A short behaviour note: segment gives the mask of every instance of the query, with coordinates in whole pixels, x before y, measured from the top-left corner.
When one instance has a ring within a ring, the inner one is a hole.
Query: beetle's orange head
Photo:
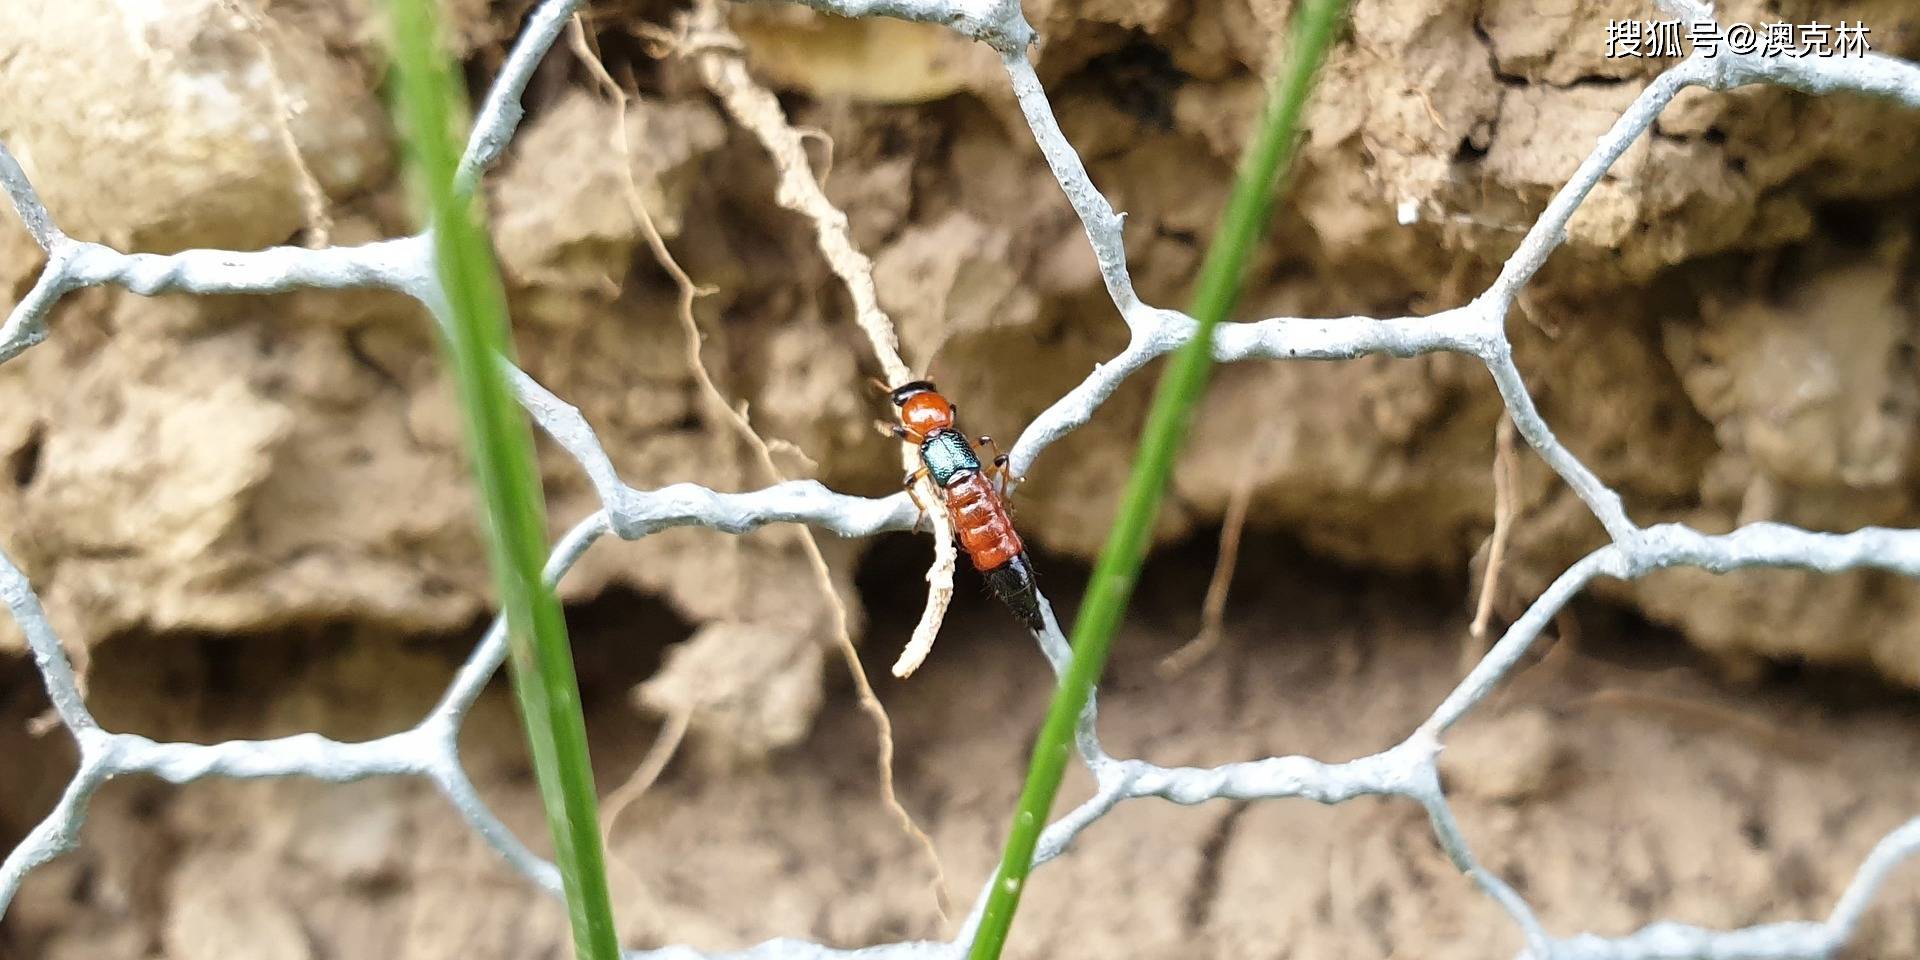
[[[893,389],[891,399],[898,408],[901,424],[921,438],[940,430],[953,428],[954,415],[951,403],[938,392],[930,381],[915,381]]]

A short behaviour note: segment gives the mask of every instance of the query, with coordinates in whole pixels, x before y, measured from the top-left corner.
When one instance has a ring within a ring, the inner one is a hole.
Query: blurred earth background
[[[451,395],[427,322],[406,300],[367,292],[204,298],[87,290],[64,300],[49,339],[0,371],[0,540],[32,578],[108,726],[164,739],[385,734],[423,713],[484,625],[490,595]],[[1713,532],[1763,518],[1831,531],[1920,521],[1920,360],[1916,360],[1920,115],[1879,101],[1758,88],[1683,94],[1595,191],[1510,321],[1519,363],[1550,424],[1645,523],[1676,519]],[[1543,655],[1459,727],[1444,766],[1477,854],[1531,899],[1552,931],[1623,933],[1659,917],[1719,927],[1824,915],[1874,841],[1920,809],[1920,583],[1886,574],[1679,571],[1596,587],[1540,642]],[[1249,362],[1220,370],[1183,456],[1156,555],[1101,697],[1109,747],[1172,765],[1298,753],[1339,760],[1391,746],[1422,720],[1462,672],[1471,599],[1492,524],[1496,391],[1476,360],[1445,355],[1332,364]],[[566,581],[603,787],[626,778],[675,706],[693,709],[689,740],[659,783],[614,826],[613,880],[627,944],[731,947],[785,935],[849,944],[942,935],[924,859],[877,802],[872,734],[828,645],[829,614],[789,536],[678,530],[596,547]],[[273,0],[254,26],[229,0],[12,0],[0,6],[0,131],[69,233],[135,251],[365,241],[409,230],[371,0]],[[751,4],[732,10],[750,62],[816,146],[912,363],[962,403],[968,429],[1008,438],[1126,341],[1078,224],[1034,147],[991,52],[933,28]],[[1302,163],[1241,304],[1241,316],[1429,313],[1483,289],[1548,199],[1662,64],[1603,56],[1609,19],[1664,17],[1649,5],[1568,0],[1361,0],[1315,95]],[[379,779],[355,785],[115,782],[97,798],[80,851],[40,870],[0,925],[0,958],[303,959],[561,957],[564,914],[496,860],[424,784]],[[1519,947],[1512,925],[1444,861],[1418,808],[1402,802],[1211,804],[1191,810],[1147,800],[1123,806],[1035,879],[1012,955],[1049,958],[1508,957]],[[872,361],[805,222],[773,205],[773,167],[679,59],[651,57],[643,25],[672,23],[670,3],[593,3],[588,23],[610,69],[638,89],[627,120],[633,177],[704,297],[705,363],[766,436],[792,443],[781,469],[864,495],[898,489],[898,449],[873,431]],[[486,186],[526,368],[590,419],[628,483],[760,487],[750,454],[701,405],[673,313],[674,291],[621,203],[614,110],[561,41],[528,90],[529,120]],[[1127,223],[1128,255],[1145,298],[1179,305],[1217,215],[1291,6],[1279,0],[1027,0],[1039,68],[1064,128]],[[935,837],[962,904],[991,869],[1050,683],[1030,643],[969,575],[928,668],[905,683],[884,676],[924,597],[925,541],[823,539],[898,734],[901,798]],[[1037,461],[1013,505],[1055,601],[1068,609],[1110,519],[1150,388],[1151,369]],[[27,729],[46,702],[11,624],[0,635],[0,845],[10,846],[48,809],[73,766],[69,741]],[[1523,453],[1499,613],[1508,618],[1603,537],[1598,524],[1542,463]],[[1193,634],[1229,492],[1253,475],[1252,523],[1220,650],[1173,680],[1153,665]],[[466,728],[473,777],[525,838],[543,834],[510,700],[496,688]],[[1720,3],[1723,22],[1865,20],[1877,51],[1920,57],[1920,12],[1897,0],[1826,3]],[[459,42],[477,92],[494,73],[528,3],[454,0]],[[1920,954],[1920,869],[1887,888],[1850,957]],[[542,455],[556,532],[597,506],[577,466],[551,446]],[[0,228],[0,291],[24,295],[43,257],[10,216]],[[287,133],[324,196],[305,196]]]

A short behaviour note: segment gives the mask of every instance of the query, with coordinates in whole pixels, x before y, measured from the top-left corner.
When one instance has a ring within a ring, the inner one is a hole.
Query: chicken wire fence
[[[1513,361],[1503,324],[1516,295],[1561,242],[1570,218],[1612,164],[1682,90],[1772,83],[1817,95],[1845,91],[1883,96],[1920,109],[1920,67],[1894,58],[1775,58],[1698,50],[1658,75],[1611,127],[1535,222],[1489,289],[1463,306],[1420,317],[1277,318],[1221,326],[1214,337],[1215,359],[1349,359],[1377,353],[1406,357],[1449,350],[1479,359],[1490,372],[1516,430],[1586,504],[1610,540],[1560,574],[1411,736],[1385,751],[1338,764],[1285,755],[1206,768],[1172,768],[1108,755],[1099,744],[1091,705],[1078,733],[1079,754],[1098,784],[1093,795],[1047,827],[1035,856],[1036,866],[1063,854],[1078,834],[1124,801],[1154,796],[1180,804],[1299,797],[1333,805],[1360,796],[1401,796],[1421,805],[1450,861],[1516,922],[1530,960],[1810,960],[1830,957],[1846,942],[1893,869],[1920,850],[1920,816],[1891,832],[1870,852],[1827,918],[1718,930],[1662,921],[1621,937],[1550,935],[1518,892],[1476,860],[1454,819],[1435,764],[1443,734],[1512,671],[1544,626],[1588,583],[1600,576],[1629,580],[1666,567],[1691,566],[1719,573],[1750,567],[1792,567],[1829,573],[1870,567],[1920,577],[1920,531],[1873,528],[1838,535],[1761,522],[1712,536],[1679,524],[1636,525],[1615,493],[1557,439],[1536,408]],[[485,843],[540,889],[559,897],[558,871],[523,844],[484,804],[461,764],[456,739],[463,720],[507,652],[504,624],[496,620],[430,713],[410,729],[367,742],[340,742],[316,734],[209,745],[165,742],[102,728],[89,711],[69,661],[24,573],[0,552],[0,595],[23,632],[60,722],[78,743],[78,769],[54,808],[0,864],[0,918],[31,870],[76,846],[90,798],[108,779],[146,773],[179,785],[204,778],[310,777],[332,783],[403,774],[430,780]],[[45,268],[0,329],[0,363],[43,341],[55,302],[77,288],[112,284],[143,295],[269,293],[304,288],[381,288],[405,293],[444,316],[429,240],[425,235],[344,247],[130,254],[69,237],[56,225],[12,155],[0,144],[0,186],[46,257]],[[1083,424],[1127,377],[1192,336],[1192,318],[1142,302],[1133,288],[1122,246],[1122,220],[1095,186],[1058,125],[1027,52],[1034,35],[1016,0],[801,0],[818,11],[849,17],[884,16],[945,25],[996,50],[1032,135],[1089,237],[1107,291],[1131,335],[1127,347],[1035,418],[1010,451],[1013,476],[1023,476],[1047,446]],[[630,541],[673,526],[698,526],[738,534],[771,523],[807,523],[850,537],[916,529],[921,516],[904,492],[880,500],[843,495],[812,481],[785,482],[753,492],[725,493],[686,483],[643,491],[624,484],[584,416],[509,363],[512,390],[533,419],[580,464],[602,505],[558,540],[545,571],[554,583],[595,543],[609,534]],[[479,111],[458,175],[468,187],[500,156],[521,120],[520,95],[582,0],[544,0],[532,13]],[[985,892],[952,941],[909,941],[848,950],[787,938],[721,954],[680,946],[627,952],[629,960],[798,960],[832,958],[936,960],[965,954]],[[1072,655],[1049,608],[1038,642],[1057,674]],[[1708,27],[1713,13],[1704,3],[1672,2],[1674,12]]]

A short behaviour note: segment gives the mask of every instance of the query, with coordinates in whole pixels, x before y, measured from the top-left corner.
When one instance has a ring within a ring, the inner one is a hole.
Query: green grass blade
[[[391,0],[395,41],[396,88],[415,187],[425,200],[444,297],[444,322],[474,467],[483,496],[492,564],[508,626],[512,674],[565,889],[577,957],[581,960],[618,960],[619,954],[597,827],[596,798],[575,671],[561,607],[540,576],[546,550],[544,504],[528,422],[509,394],[499,358],[511,356],[504,291],[490,245],[470,197],[453,187],[460,146],[455,126],[467,116],[466,98],[440,45],[434,0]]]
[[[1192,410],[1205,388],[1212,364],[1210,335],[1236,302],[1242,273],[1271,216],[1277,178],[1292,164],[1301,113],[1344,6],[1342,0],[1306,0],[1296,21],[1290,55],[1275,84],[1258,132],[1242,160],[1226,210],[1196,285],[1192,314],[1199,324],[1195,337],[1178,351],[1162,374],[1142,435],[1140,449],[1110,536],[1098,560],[1072,633],[1073,656],[1041,729],[1001,863],[970,952],[970,960],[999,960],[1023,890],[1035,850],[1069,760],[1075,726],[1103,669],[1112,639],[1124,614],[1148,548],[1157,511]]]

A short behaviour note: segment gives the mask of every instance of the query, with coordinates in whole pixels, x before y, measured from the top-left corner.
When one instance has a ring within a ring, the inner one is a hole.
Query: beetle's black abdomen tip
[[[984,573],[984,577],[995,595],[1033,631],[1045,630],[1045,621],[1040,608],[1033,570],[1025,555],[1021,553],[1000,567]]]

